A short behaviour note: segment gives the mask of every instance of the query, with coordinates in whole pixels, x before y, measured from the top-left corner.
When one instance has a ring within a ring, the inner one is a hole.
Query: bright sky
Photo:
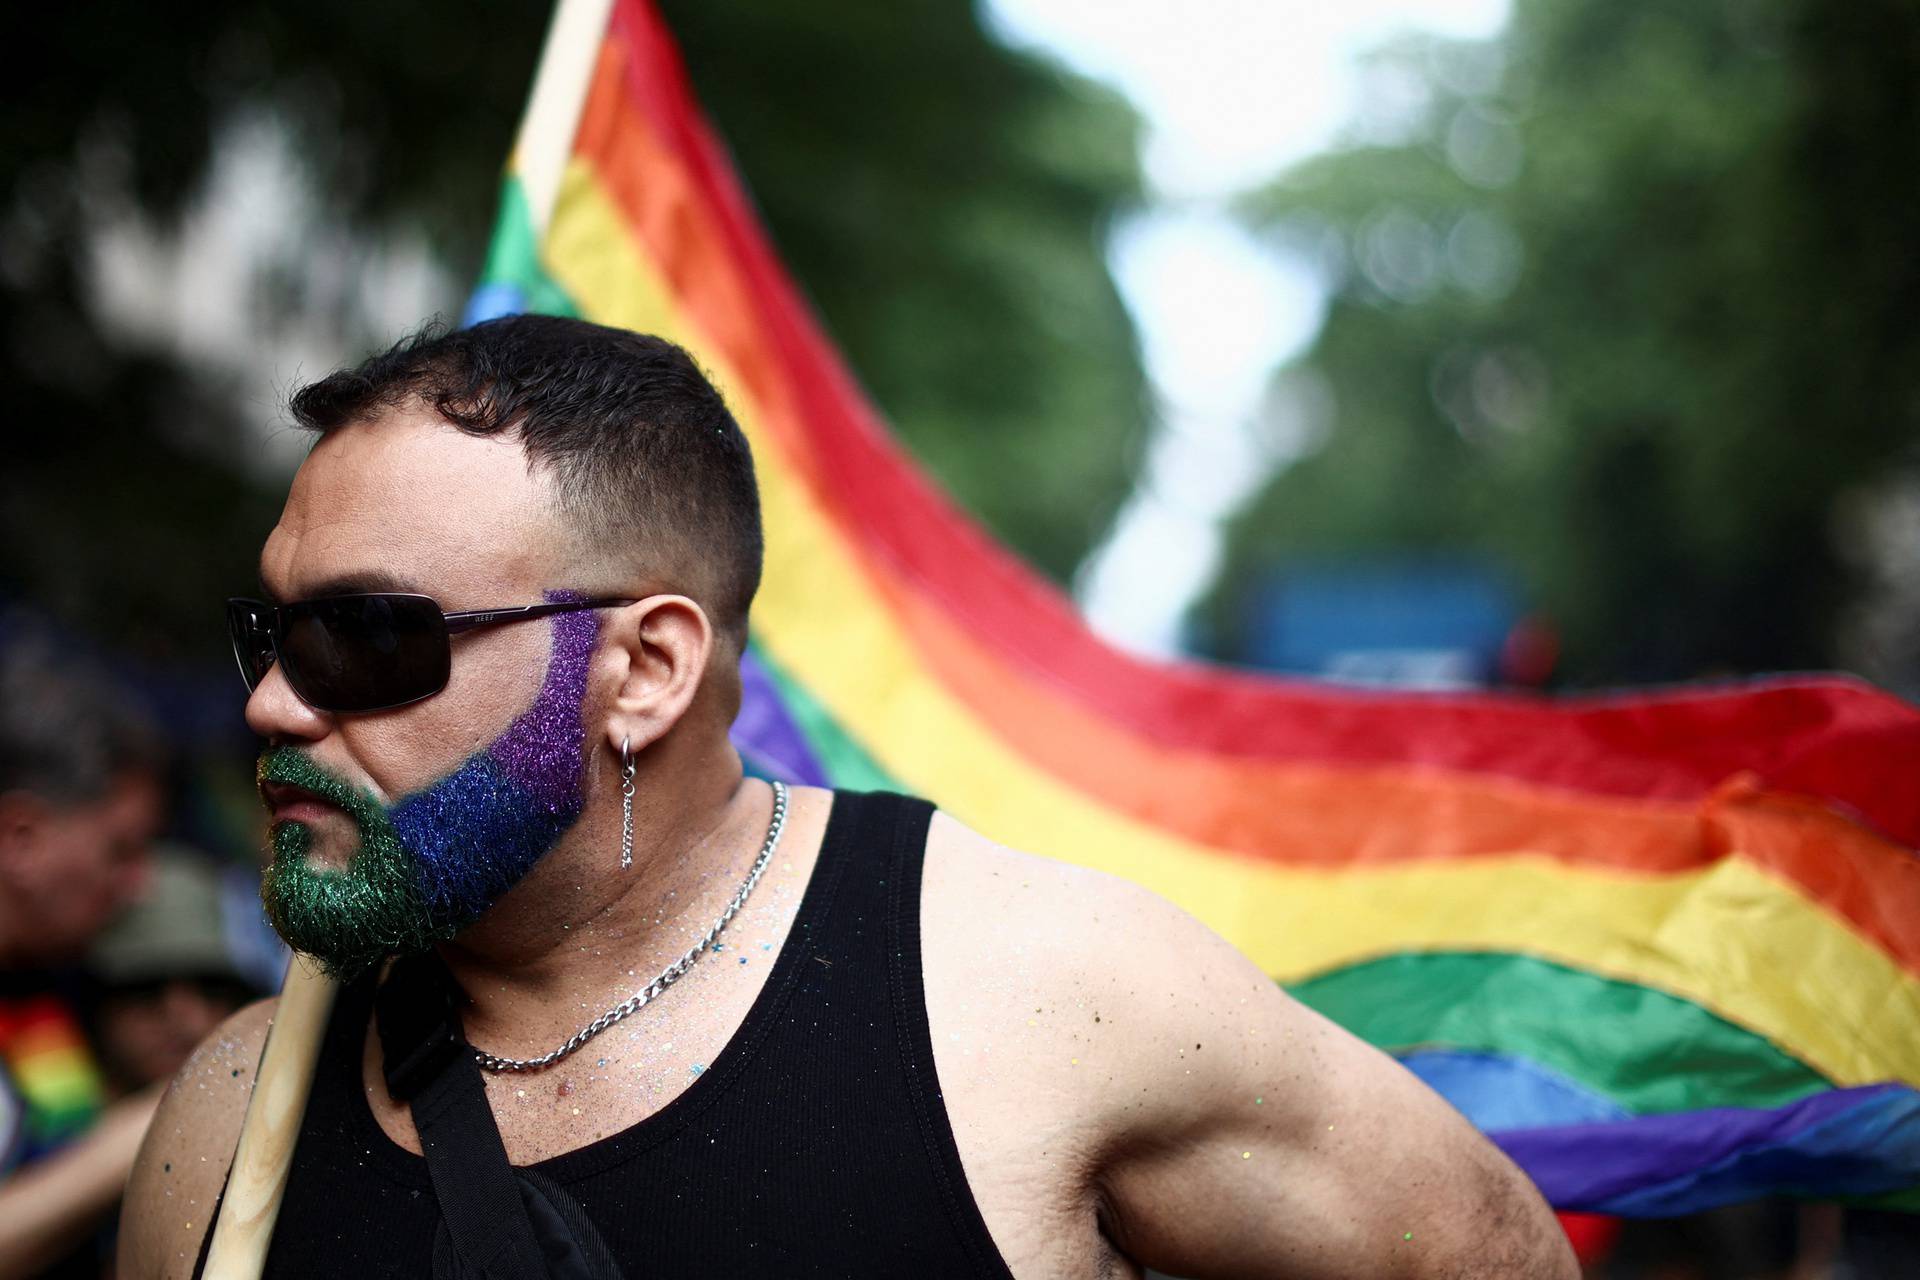
[[[1147,119],[1151,129],[1145,156],[1150,177],[1170,196],[1222,195],[1255,182],[1323,147],[1363,106],[1356,57],[1402,30],[1417,29],[1457,38],[1487,37],[1505,25],[1509,0],[1349,0],[1287,3],[1282,0],[1194,0],[1178,5],[1162,0],[988,0],[984,11],[995,33],[1014,46],[1032,48],[1125,92]]]
[[[1108,539],[1083,568],[1077,591],[1089,621],[1112,641],[1162,657],[1178,652],[1180,618],[1209,585],[1220,561],[1220,525],[1312,436],[1311,430],[1260,430],[1255,412],[1271,373],[1310,342],[1320,323],[1325,294],[1309,268],[1255,242],[1223,213],[1224,200],[1331,144],[1357,118],[1397,106],[1380,100],[1392,87],[1365,82],[1359,56],[1398,33],[1416,28],[1455,38],[1488,38],[1505,24],[1510,0],[1345,0],[1310,4],[1256,0],[986,0],[986,20],[1006,43],[1043,54],[1125,93],[1148,122],[1142,155],[1158,204],[1118,230],[1109,262],[1137,325],[1162,412],[1143,477]]]

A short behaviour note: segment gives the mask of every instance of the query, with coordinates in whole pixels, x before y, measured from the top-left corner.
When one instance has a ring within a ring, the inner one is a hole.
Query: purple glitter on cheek
[[[581,611],[552,618],[552,652],[544,682],[534,702],[502,735],[447,776],[397,803],[389,817],[400,844],[412,858],[420,894],[436,927],[446,931],[478,917],[525,876],[573,824],[582,810],[587,672],[600,624],[593,611]],[[582,598],[576,595],[549,592],[548,599],[556,603]]]
[[[594,610],[554,616],[552,633],[553,651],[545,681],[533,705],[485,750],[504,777],[518,784],[536,804],[550,814],[576,814],[581,800],[582,749],[585,738],[583,715],[589,662],[597,640],[600,619]],[[554,604],[582,599],[576,592],[547,592],[546,599]]]

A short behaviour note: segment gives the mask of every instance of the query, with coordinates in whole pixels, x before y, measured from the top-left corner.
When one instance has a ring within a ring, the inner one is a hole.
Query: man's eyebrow
[[[308,599],[351,594],[386,593],[426,594],[420,586],[401,576],[385,570],[370,569],[326,577],[300,591],[298,598]],[[280,595],[267,586],[264,573],[260,573],[261,590],[268,600],[278,603],[285,603]]]

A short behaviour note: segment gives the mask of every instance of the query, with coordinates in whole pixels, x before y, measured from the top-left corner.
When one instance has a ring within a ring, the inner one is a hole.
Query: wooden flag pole
[[[272,1024],[264,1046],[213,1235],[204,1276],[209,1280],[253,1280],[261,1274],[286,1183],[336,986],[307,957],[296,955],[289,967]]]
[[[560,188],[615,0],[560,0],[544,46],[527,108],[516,137],[510,167],[519,177],[536,240],[545,234]]]
[[[337,986],[304,957],[296,956],[289,969],[257,1072],[218,1219],[214,1225],[205,1276],[210,1280],[256,1280],[262,1274]],[[557,198],[614,0],[560,0],[548,33],[511,163],[521,180],[536,236],[543,235]]]

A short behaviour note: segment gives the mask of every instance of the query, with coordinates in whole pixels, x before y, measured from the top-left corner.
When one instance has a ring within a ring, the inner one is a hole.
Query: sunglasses
[[[628,605],[631,599],[594,599],[447,613],[430,597],[418,594],[369,593],[336,595],[283,604],[236,598],[225,605],[232,648],[250,695],[277,663],[293,692],[313,708],[327,712],[364,712],[395,708],[430,697],[444,689],[451,674],[451,636],[475,629],[571,612]]]

